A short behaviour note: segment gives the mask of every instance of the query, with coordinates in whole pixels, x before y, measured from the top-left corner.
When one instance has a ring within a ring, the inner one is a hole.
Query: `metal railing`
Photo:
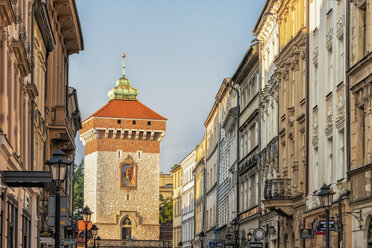
[[[291,180],[292,179],[284,178],[282,178],[277,179],[273,179],[267,180],[265,181],[264,196],[265,200],[267,200],[288,199],[292,197]]]

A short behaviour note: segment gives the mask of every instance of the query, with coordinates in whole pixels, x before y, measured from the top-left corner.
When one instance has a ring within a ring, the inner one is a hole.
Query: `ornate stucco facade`
[[[265,208],[269,208],[274,209],[282,214],[279,219],[279,223],[281,227],[280,234],[280,245],[290,247],[299,247],[301,243],[298,230],[302,224],[302,215],[305,208],[306,176],[306,153],[307,145],[306,141],[307,129],[307,101],[306,97],[307,91],[306,86],[307,82],[306,57],[306,47],[307,41],[306,36],[306,25],[307,1],[303,0],[296,1],[292,0],[285,0],[280,3],[277,13],[280,40],[278,57],[274,60],[278,72],[279,100],[279,118],[278,122],[279,126],[278,138],[279,148],[279,168],[277,176],[274,181],[266,181],[265,185],[266,195],[264,203]],[[280,194],[276,194],[278,189],[280,189]]]
[[[93,212],[92,220],[100,229],[100,238],[105,239],[120,239],[159,240],[159,164],[160,142],[165,133],[166,119],[150,109],[137,100],[138,91],[131,86],[129,80],[125,76],[125,67],[123,62],[123,75],[117,82],[116,87],[108,93],[110,99],[108,103],[84,121],[81,131],[81,139],[85,147],[84,201]]]
[[[261,82],[260,103],[259,102],[261,128],[260,129],[260,136],[261,144],[260,155],[261,179],[261,188],[260,192],[262,201],[268,196],[267,191],[265,186],[268,182],[272,182],[277,178],[279,157],[278,150],[278,102],[279,92],[276,68],[274,61],[279,52],[279,26],[277,20],[278,17],[277,12],[281,2],[274,0],[267,0],[253,31],[259,42],[259,58]],[[268,232],[264,240],[268,247],[277,247],[278,242],[279,230],[278,222],[279,218],[279,214],[274,210],[267,208],[262,204],[262,214],[260,218],[261,227],[269,227],[276,231]]]

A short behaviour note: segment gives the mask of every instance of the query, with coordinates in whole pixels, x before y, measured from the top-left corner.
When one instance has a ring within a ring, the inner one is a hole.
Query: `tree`
[[[172,223],[173,219],[173,201],[171,197],[164,198],[162,194],[160,194],[160,199],[159,197],[160,202],[159,209],[159,221],[161,224],[164,223]]]
[[[82,219],[82,213],[84,206],[84,161],[83,158],[79,165],[75,164],[74,173],[74,200],[73,209],[74,217],[75,215],[78,219]]]

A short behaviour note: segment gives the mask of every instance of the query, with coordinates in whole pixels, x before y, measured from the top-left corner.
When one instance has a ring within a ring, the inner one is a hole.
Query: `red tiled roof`
[[[94,117],[100,117],[123,118],[147,119],[161,120],[167,120],[166,118],[158,114],[143,104],[139,101],[117,100],[111,100],[101,108],[85,120],[91,119],[89,118]]]

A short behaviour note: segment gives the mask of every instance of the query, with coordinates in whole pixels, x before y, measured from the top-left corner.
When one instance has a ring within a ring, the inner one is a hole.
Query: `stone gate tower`
[[[84,203],[88,205],[93,213],[92,220],[99,228],[99,234],[102,239],[126,239],[131,238],[139,240],[159,240],[159,164],[160,142],[165,133],[166,125],[166,119],[141,103],[137,98],[138,90],[132,87],[129,80],[125,76],[125,67],[124,60],[125,56],[123,52],[123,73],[121,78],[117,81],[116,86],[108,94],[109,99],[108,103],[84,121],[80,136],[85,148]]]

